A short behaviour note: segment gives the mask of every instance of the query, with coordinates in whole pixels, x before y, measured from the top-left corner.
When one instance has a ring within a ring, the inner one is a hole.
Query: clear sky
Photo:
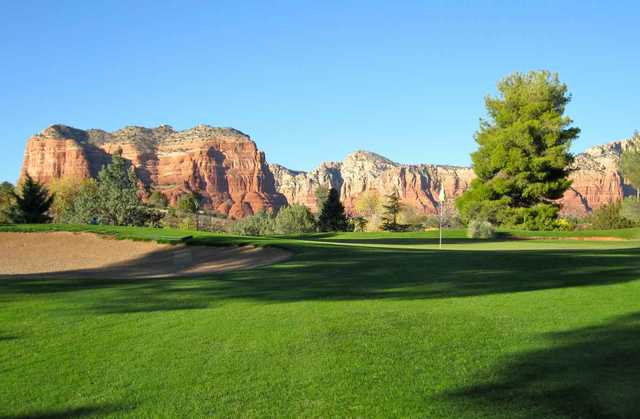
[[[467,1],[463,2],[319,1],[31,1],[21,0],[0,2],[0,145],[0,180],[16,181],[27,137],[57,122],[81,128],[117,129],[127,125],[155,126],[165,123],[182,130],[201,123],[235,127],[252,136],[269,160],[293,169],[308,170],[327,160],[339,160],[355,149],[368,149],[403,163],[470,164],[469,153],[475,149],[473,134],[484,111],[483,97],[494,92],[496,81],[512,72],[546,68],[558,72],[574,96],[567,112],[583,131],[573,150],[630,136],[640,125],[640,1]]]

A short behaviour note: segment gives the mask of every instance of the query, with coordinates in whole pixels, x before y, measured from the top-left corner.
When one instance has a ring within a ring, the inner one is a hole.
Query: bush
[[[265,212],[259,212],[257,214],[243,218],[230,225],[229,232],[234,234],[248,236],[257,236],[274,234],[275,230],[274,220],[270,215]]]
[[[633,222],[625,218],[621,214],[621,210],[622,206],[620,202],[606,204],[593,211],[589,219],[592,228],[597,229],[618,229],[633,227]]]
[[[556,221],[555,226],[556,230],[567,231],[573,231],[577,229],[578,229],[579,224],[579,220],[574,217],[569,216],[561,218],[560,218]]]
[[[490,222],[486,221],[477,220],[473,220],[468,224],[467,235],[468,237],[474,239],[487,239],[494,238],[496,234],[495,227]]]
[[[314,217],[310,210],[305,205],[293,204],[280,210],[275,218],[275,232],[278,234],[301,234],[313,232],[316,230],[316,225]]]

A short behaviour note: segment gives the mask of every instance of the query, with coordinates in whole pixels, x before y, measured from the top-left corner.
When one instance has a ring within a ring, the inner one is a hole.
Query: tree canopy
[[[498,96],[484,99],[489,119],[481,120],[475,139],[479,146],[478,150],[471,155],[476,178],[469,189],[456,201],[463,220],[483,219],[505,225],[522,226],[531,229],[551,228],[557,217],[559,206],[553,201],[560,198],[570,185],[568,168],[574,158],[569,152],[572,140],[578,137],[580,130],[572,125],[572,120],[563,114],[571,98],[566,85],[560,82],[557,74],[546,71],[533,71],[525,74],[515,72],[498,83]]]

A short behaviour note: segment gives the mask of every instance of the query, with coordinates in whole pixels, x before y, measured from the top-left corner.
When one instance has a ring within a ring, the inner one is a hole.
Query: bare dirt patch
[[[122,240],[86,233],[51,232],[49,233],[0,233],[0,277],[81,277],[117,279],[186,276],[203,276],[208,274],[240,269],[246,269],[278,262],[290,258],[290,253],[280,249],[247,246],[239,247],[214,247],[160,244],[153,242]]]

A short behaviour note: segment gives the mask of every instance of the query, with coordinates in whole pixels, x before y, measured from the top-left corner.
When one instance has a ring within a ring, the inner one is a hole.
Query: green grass
[[[88,230],[130,239],[152,240],[168,236],[193,236],[192,243],[212,245],[240,244],[273,245],[293,250],[293,258],[277,265],[195,279],[148,280],[0,279],[0,416],[13,417],[258,417],[412,417],[473,418],[636,417],[640,409],[640,250],[637,230],[580,233],[583,237],[614,236],[633,240],[617,241],[561,240],[565,233],[550,233],[549,240],[509,240],[507,235],[489,242],[466,240],[462,231],[446,231],[444,250],[437,249],[437,233],[318,234],[295,238],[247,238],[191,232],[128,228],[72,226],[21,226],[19,230]],[[531,233],[507,232],[510,236],[523,237]],[[1,227],[4,232],[18,227]]]

